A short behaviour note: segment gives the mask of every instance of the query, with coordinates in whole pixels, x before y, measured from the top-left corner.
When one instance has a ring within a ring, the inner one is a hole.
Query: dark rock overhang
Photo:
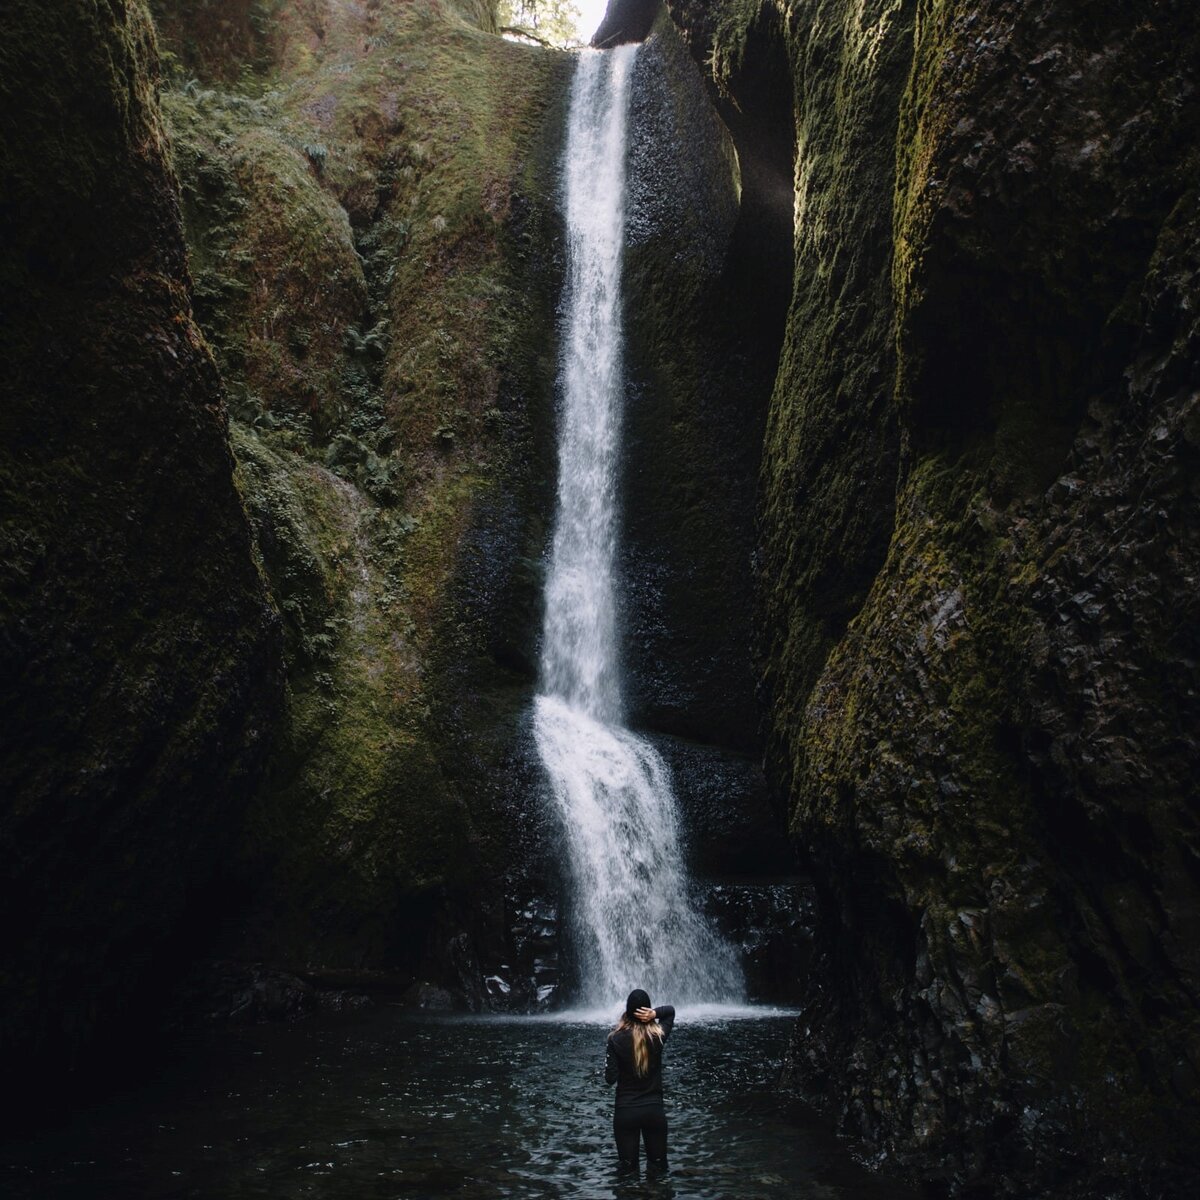
[[[626,43],[644,41],[649,34],[660,9],[660,0],[609,0],[604,19],[592,38],[591,45],[597,48],[607,48]]]

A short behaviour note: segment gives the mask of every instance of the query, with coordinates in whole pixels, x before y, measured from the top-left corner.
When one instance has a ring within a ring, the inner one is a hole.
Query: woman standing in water
[[[650,997],[643,989],[635,989],[628,997],[625,1010],[618,1024],[607,1038],[605,1076],[607,1084],[617,1083],[613,1124],[618,1155],[622,1166],[637,1168],[639,1157],[639,1142],[644,1139],[648,1164],[666,1166],[668,1128],[663,1099],[662,1078],[663,1046],[673,1027],[675,1011],[671,1006],[650,1007]]]

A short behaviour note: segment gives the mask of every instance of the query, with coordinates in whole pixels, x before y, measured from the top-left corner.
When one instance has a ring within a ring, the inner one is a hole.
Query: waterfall
[[[739,1001],[743,984],[736,956],[690,904],[670,772],[651,744],[624,728],[615,592],[618,531],[616,504],[623,396],[621,275],[624,235],[626,128],[631,74],[638,47],[629,44],[610,51],[581,51],[573,81],[563,170],[569,266],[563,319],[558,503],[545,596],[541,693],[535,701],[534,733],[565,833],[575,953],[580,965],[582,997],[588,1004],[616,1006],[635,985],[671,1002]]]

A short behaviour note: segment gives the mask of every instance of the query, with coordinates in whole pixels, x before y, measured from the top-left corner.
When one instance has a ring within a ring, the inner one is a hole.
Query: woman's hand
[[[649,1008],[643,1007],[635,1010],[634,1015],[636,1019],[644,1023],[648,1023],[656,1019],[656,1010]]]

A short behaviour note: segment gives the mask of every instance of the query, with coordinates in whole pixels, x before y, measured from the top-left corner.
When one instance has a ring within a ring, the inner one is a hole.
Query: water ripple
[[[611,1093],[601,1082],[603,1029],[584,1021],[426,1020],[384,1010],[283,1027],[211,1032],[185,1047],[163,1080],[120,1096],[24,1143],[0,1148],[0,1190],[15,1200],[267,1200],[377,1200],[457,1198],[473,1200],[904,1200],[897,1185],[864,1172],[811,1113],[772,1090],[793,1022],[779,1015],[690,1022],[684,1010],[667,1050],[666,1083],[672,1158],[667,1175],[620,1176],[611,1144]]]

